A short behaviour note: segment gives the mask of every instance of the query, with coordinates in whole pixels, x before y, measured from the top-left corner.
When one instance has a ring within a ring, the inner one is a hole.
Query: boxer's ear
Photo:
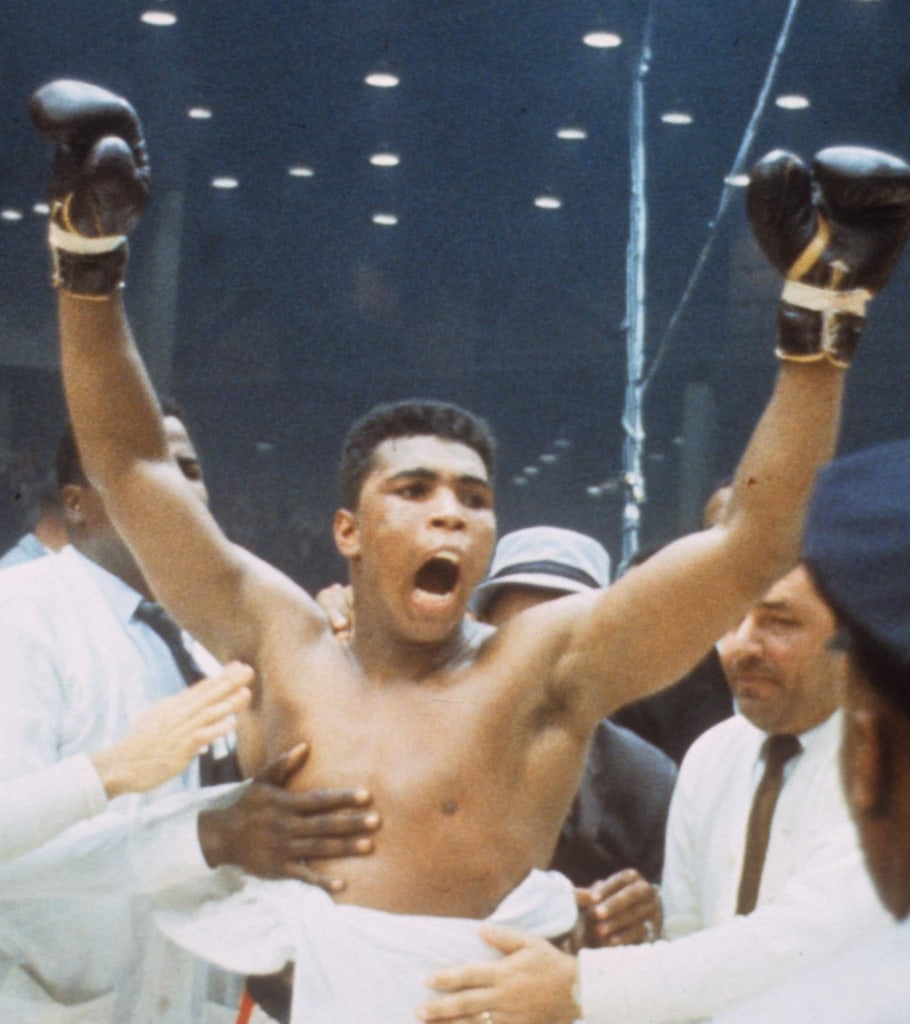
[[[348,559],[356,557],[360,554],[360,538],[358,518],[356,513],[342,507],[336,511],[333,523],[333,533],[337,549],[344,558]]]

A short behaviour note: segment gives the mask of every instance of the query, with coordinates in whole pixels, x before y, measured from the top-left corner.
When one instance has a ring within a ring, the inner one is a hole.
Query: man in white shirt
[[[873,942],[858,939],[849,949],[789,983],[724,1014],[717,1024],[754,1024],[767,1021],[790,1024],[904,1024],[910,1012],[910,760],[910,490],[910,443],[902,441],[840,459],[822,473],[808,519],[803,554],[809,570],[837,613],[849,662],[841,756],[844,788],[861,840],[867,865],[881,899],[896,923]]]
[[[843,652],[830,649],[837,622],[802,565],[781,579],[717,646],[739,713],[700,736],[684,759],[670,809],[663,883],[665,940],[652,945],[580,951],[575,993],[561,981],[556,952],[512,934],[515,955],[490,967],[495,985],[512,981],[513,1012],[523,1005],[526,1024],[572,1021],[579,1005],[588,1024],[638,1024],[703,1019],[865,936],[879,934],[888,923],[862,865],[862,855],[840,787],[837,759],[846,664]],[[741,906],[746,840],[753,797],[763,773],[767,738],[794,735],[801,745],[785,766],[753,908]],[[464,968],[438,976],[438,988],[457,990],[465,984]],[[467,980],[473,987],[487,981],[475,975]],[[521,992],[513,982],[521,974]]]
[[[72,545],[61,552],[0,573],[0,648],[4,656],[0,679],[0,779],[18,778],[113,744],[127,732],[138,714],[161,697],[183,691],[187,684],[164,640],[134,613],[151,593],[130,553],[109,522],[98,493],[86,482],[71,434],[60,445],[58,471]],[[178,1024],[199,1019],[202,977],[191,958],[154,936],[146,896],[131,896],[121,888],[62,897],[54,892],[56,882],[70,894],[72,880],[52,873],[45,878],[54,896],[23,899],[27,881],[0,885],[0,1017],[22,1024],[172,1021]],[[168,861],[169,881],[202,873],[222,863],[238,864],[257,874],[313,876],[298,859],[325,849],[308,847],[309,823],[298,816],[308,808],[293,795],[260,781],[229,807],[214,807],[183,817],[181,829],[169,826],[163,843],[142,855]],[[57,851],[72,851],[72,871],[103,864],[104,842],[83,861],[75,855],[85,840],[134,815],[146,799],[163,802],[168,795],[191,792],[199,786],[198,762],[183,774],[146,796],[121,796],[111,802],[109,814],[73,829],[54,842]],[[169,447],[202,501],[207,497],[196,452],[179,417],[167,416]],[[81,790],[96,810],[108,799],[90,761],[77,758],[64,781]],[[43,852],[24,856],[14,870],[41,869]],[[194,645],[196,658],[214,668],[212,657]]]

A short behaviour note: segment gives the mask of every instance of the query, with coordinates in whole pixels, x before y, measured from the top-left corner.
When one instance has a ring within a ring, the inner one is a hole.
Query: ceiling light
[[[373,153],[369,158],[369,162],[374,166],[381,167],[396,167],[400,162],[400,158],[398,154],[387,151]]]
[[[539,467],[532,465],[530,465],[523,468],[522,473],[527,477],[531,477],[537,475],[539,472]]]
[[[174,25],[177,21],[177,17],[172,13],[161,10],[147,10],[140,16],[140,20],[144,23],[152,26],[165,27]]]
[[[309,178],[314,177],[315,173],[314,169],[312,167],[305,165],[296,165],[290,167],[288,171],[289,176],[297,178]]]
[[[200,106],[193,106],[188,111],[188,117],[197,120],[206,120],[211,119],[213,115],[212,111],[208,108]]]
[[[383,212],[377,212],[372,215],[372,223],[383,226],[393,226],[398,224],[398,218],[395,214]]]
[[[749,185],[750,179],[749,175],[744,173],[725,175],[724,182],[728,185],[735,187],[746,187]]]
[[[214,188],[225,190],[233,189],[238,187],[239,181],[237,178],[229,176],[218,176],[213,178],[211,183]]]
[[[47,216],[51,210],[49,206],[46,202],[40,201],[42,202],[37,202],[32,206],[32,210],[36,215]]]
[[[559,197],[552,195],[541,195],[534,198],[534,205],[540,209],[553,210],[560,209],[562,205],[562,201]]]
[[[516,486],[526,486],[527,482],[526,478],[520,475],[513,477],[512,483]]]
[[[587,133],[585,129],[577,126],[565,126],[558,129],[556,134],[559,139],[571,141],[578,141],[587,139]]]
[[[663,123],[671,125],[688,125],[692,123],[693,119],[691,115],[685,112],[679,111],[670,111],[661,115],[660,119]]]
[[[555,453],[542,453],[539,457],[540,461],[545,464],[552,464],[556,462],[558,457]]]
[[[370,73],[364,79],[365,83],[371,86],[379,88],[391,88],[397,86],[400,80],[397,75],[389,71],[382,71],[378,70]]]
[[[587,33],[583,38],[584,45],[594,48],[606,49],[619,47],[622,42],[621,37],[614,33],[600,30],[596,30]]]
[[[12,222],[16,221],[20,221],[23,219],[23,215],[20,210],[11,208],[5,208],[0,212],[0,216],[3,220]]]
[[[797,94],[787,94],[776,97],[775,103],[779,108],[789,110],[802,110],[807,108],[811,105],[809,99],[805,96]]]

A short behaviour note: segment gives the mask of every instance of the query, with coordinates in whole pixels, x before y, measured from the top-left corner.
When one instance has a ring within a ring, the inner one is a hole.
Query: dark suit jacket
[[[635,867],[651,882],[659,882],[663,863],[664,837],[669,804],[676,777],[676,767],[669,757],[630,731],[606,719],[599,723],[592,739],[579,789],[562,830],[551,867],[567,875],[575,885],[583,887],[625,868]]]

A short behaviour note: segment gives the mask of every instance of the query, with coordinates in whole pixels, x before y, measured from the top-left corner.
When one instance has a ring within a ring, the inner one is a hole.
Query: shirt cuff
[[[200,811],[228,805],[236,801],[249,782],[212,787],[151,803],[143,808],[138,828],[134,830],[131,841],[131,861],[137,884],[141,890],[152,891],[188,881],[213,872],[205,860],[199,841],[198,816]]]
[[[87,754],[78,754],[61,762],[57,765],[61,770],[61,775],[64,766],[68,766],[68,771],[72,776],[74,786],[78,786],[82,793],[87,817],[94,817],[107,809],[109,803],[105,788],[96,767]]]

